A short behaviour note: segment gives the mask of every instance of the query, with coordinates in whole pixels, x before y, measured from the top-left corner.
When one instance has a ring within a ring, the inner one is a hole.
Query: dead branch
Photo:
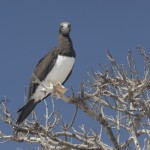
[[[86,124],[81,126],[79,129],[74,128],[74,123],[77,116],[77,108],[76,110],[70,124],[68,123],[63,125],[63,130],[57,131],[55,130],[56,126],[61,128],[60,119],[62,122],[62,118],[59,115],[55,113],[55,105],[52,97],[52,110],[49,112],[48,105],[45,100],[45,120],[44,125],[36,120],[34,121],[26,119],[25,123],[24,123],[19,126],[15,124],[16,120],[11,114],[8,108],[7,101],[2,101],[0,108],[0,119],[11,127],[13,131],[13,134],[7,135],[0,130],[0,134],[1,144],[10,141],[33,143],[35,143],[40,145],[42,149],[56,149],[61,150],[66,149],[71,150],[69,149],[98,150],[112,150],[116,149],[118,150],[130,148],[137,150],[149,148],[150,130],[150,100],[149,96],[150,82],[149,68],[150,70],[150,58],[143,48],[139,47],[138,50],[142,56],[144,61],[143,77],[138,76],[138,68],[136,65],[136,61],[133,57],[131,51],[129,51],[127,56],[128,68],[123,65],[119,65],[108,50],[107,53],[107,57],[110,64],[102,70],[91,74],[88,82],[82,83],[80,92],[76,95],[74,93],[69,97],[64,95],[66,89],[59,84],[55,85],[50,84],[50,88],[43,85],[45,89],[50,90],[52,96],[58,99],[62,99],[66,102],[71,104],[83,111],[87,115],[99,123],[98,129],[100,134],[96,133],[92,128],[87,131],[85,128]],[[110,146],[109,142],[103,142],[103,136],[104,131],[110,141],[112,142],[113,146]],[[35,76],[35,82],[42,83]],[[143,141],[139,141],[139,137],[143,137]],[[122,132],[126,132],[126,137],[123,136]]]

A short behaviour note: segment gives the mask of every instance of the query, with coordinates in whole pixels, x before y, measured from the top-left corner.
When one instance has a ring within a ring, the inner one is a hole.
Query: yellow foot
[[[60,82],[56,82],[58,83],[54,84],[54,87],[56,91],[62,94],[65,94],[67,90]]]

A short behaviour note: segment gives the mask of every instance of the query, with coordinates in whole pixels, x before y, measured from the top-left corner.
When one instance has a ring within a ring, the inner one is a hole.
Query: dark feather
[[[30,114],[37,104],[38,103],[33,100],[31,100],[27,102],[27,104],[17,111],[22,113],[19,114],[19,117],[16,123],[19,124],[23,122],[25,118],[27,118],[29,114]]]
[[[51,51],[40,60],[36,66],[35,71],[34,69],[34,73],[39,80],[42,81],[44,80],[46,76],[50,71],[53,67],[57,58],[57,55],[54,55],[54,51],[57,49],[53,49],[55,50]],[[34,79],[33,75],[32,78],[31,77],[29,88],[28,99],[30,99],[30,98],[35,91],[37,87],[39,84],[35,83],[33,83]]]
[[[58,42],[58,47],[53,49],[53,50],[49,52],[41,59],[40,60],[36,66],[36,67],[33,73],[41,82],[45,79],[47,75],[52,69],[57,59],[58,55],[61,55],[73,57],[75,58],[76,56],[75,52],[73,48],[72,42],[69,36],[69,33],[66,34],[66,31],[64,36],[63,33],[60,32]],[[17,111],[20,112],[19,117],[17,121],[17,124],[20,124],[31,112],[39,102],[47,97],[49,95],[46,95],[43,99],[39,99],[33,100],[33,98],[32,97],[36,90],[39,85],[39,84],[34,82],[35,80],[33,76],[32,75],[30,82],[28,96],[28,100],[27,104]],[[70,72],[63,83],[61,84],[64,84],[71,74],[72,70]],[[67,31],[70,32],[70,30]],[[70,27],[69,25],[68,27]],[[64,33],[64,30],[63,31]]]
[[[47,74],[50,72],[54,65],[58,56],[58,54],[61,55],[70,56],[75,57],[75,53],[73,49],[71,50],[68,49],[68,51],[65,50],[65,51],[61,49],[56,48],[54,49],[52,50],[54,51],[51,51],[42,58],[38,63],[34,71],[34,73],[39,80],[42,81],[46,78]],[[34,79],[33,75],[30,81],[29,92],[28,99],[30,99],[30,98],[35,91],[37,87],[40,84],[34,83],[33,84]],[[64,84],[65,82],[71,74],[71,72],[70,72],[66,79],[63,83]],[[44,97],[43,99],[45,99]]]

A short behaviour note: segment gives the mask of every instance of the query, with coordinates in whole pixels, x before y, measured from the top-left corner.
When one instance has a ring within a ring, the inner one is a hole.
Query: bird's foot
[[[50,81],[48,79],[47,83],[48,81],[48,85],[43,83],[37,78],[35,74],[33,74],[34,80],[33,82],[36,83],[40,84],[42,86],[41,91],[45,93],[45,95],[49,95],[47,94],[52,93],[50,94],[58,98],[61,98],[63,94],[64,95],[66,93],[67,89],[59,82],[58,82],[54,84]]]
[[[53,85],[54,87],[54,89],[52,93],[50,94],[60,99],[62,96],[63,95],[66,93],[67,89],[59,82],[58,82]]]
[[[56,91],[57,92],[63,94],[65,94],[67,90],[60,82],[56,82],[58,83],[54,84],[54,88]]]

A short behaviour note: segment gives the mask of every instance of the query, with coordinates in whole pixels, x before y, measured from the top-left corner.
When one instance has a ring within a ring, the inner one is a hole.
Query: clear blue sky
[[[57,45],[58,28],[61,21],[67,21],[72,23],[72,30],[71,35],[75,49],[77,54],[77,58],[73,73],[71,77],[65,85],[69,89],[71,85],[77,93],[80,88],[80,83],[88,77],[87,72],[91,67],[96,71],[99,69],[98,64],[106,64],[107,62],[105,50],[109,49],[117,59],[119,63],[126,63],[126,56],[129,49],[133,50],[134,55],[139,62],[139,72],[143,72],[140,54],[135,50],[138,45],[144,46],[150,54],[150,1],[132,0],[121,1],[119,0],[77,0],[73,1],[67,0],[43,0],[45,1],[37,0],[28,0],[24,1],[18,0],[0,0],[0,73],[0,96],[2,100],[5,95],[9,100],[10,98],[9,106],[12,113],[17,117],[16,110],[23,105],[23,87],[28,85],[32,72],[39,59],[51,49]],[[64,115],[64,119],[70,120],[73,113],[74,107],[69,104],[64,103],[57,100],[56,106]],[[76,120],[76,125],[79,125],[83,123],[87,123],[87,130],[89,126],[99,128],[94,120],[88,122],[84,114],[81,111]],[[1,143],[0,148],[14,149],[18,147],[25,149],[26,144],[17,144],[13,142],[2,144]],[[1,125],[0,130],[2,129],[7,133],[9,133],[6,126]],[[39,104],[38,108],[42,109],[44,104]],[[70,116],[66,116],[66,114],[70,114]],[[49,101],[50,97],[46,100]]]

